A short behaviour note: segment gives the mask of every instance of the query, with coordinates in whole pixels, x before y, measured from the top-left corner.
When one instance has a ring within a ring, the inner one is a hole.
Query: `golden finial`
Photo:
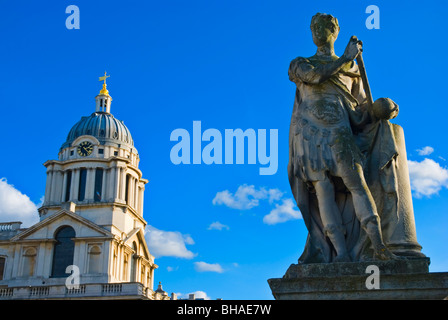
[[[106,79],[111,76],[106,74],[108,73],[106,72],[105,72],[103,77],[99,77],[99,81],[104,81],[102,91],[101,89],[100,94],[105,95],[109,95],[109,93],[106,87],[107,87],[106,80]]]

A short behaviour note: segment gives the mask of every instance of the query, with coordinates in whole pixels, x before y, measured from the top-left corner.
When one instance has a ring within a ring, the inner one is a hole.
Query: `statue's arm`
[[[332,76],[339,72],[342,67],[347,63],[354,60],[361,51],[362,47],[362,43],[354,36],[352,36],[342,56],[336,60],[323,64],[313,65],[308,59],[299,57],[293,60],[290,65],[289,72],[290,80],[296,83],[299,81],[309,84],[318,84],[327,80]]]
[[[308,59],[299,57],[295,59],[290,63],[289,74],[289,79],[296,83],[299,81],[309,84],[318,84],[323,82],[329,79],[333,75],[340,71],[340,69],[347,63],[351,61],[343,55],[336,60],[327,64],[320,64],[316,66],[311,63]]]
[[[351,124],[353,128],[361,129],[374,122],[375,120],[371,113],[367,99],[367,97],[363,85],[362,81],[360,77],[355,77],[357,78],[353,78],[353,82],[351,92],[358,102],[358,104],[354,110],[348,110]]]
[[[352,95],[356,98],[359,104],[357,108],[362,111],[365,112],[369,112],[368,107],[368,103],[366,94],[363,86],[362,79],[359,77],[355,78],[354,78],[351,91]]]

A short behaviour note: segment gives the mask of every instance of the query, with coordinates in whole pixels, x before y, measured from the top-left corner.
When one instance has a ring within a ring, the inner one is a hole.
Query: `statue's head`
[[[337,19],[331,15],[327,14],[318,13],[312,17],[311,24],[310,28],[311,28],[314,43],[318,46],[320,46],[330,42],[334,43],[336,41],[340,28]]]
[[[399,106],[392,100],[388,98],[378,98],[374,103],[372,107],[373,114],[379,119],[385,120],[389,120],[394,118],[397,117],[399,110]]]

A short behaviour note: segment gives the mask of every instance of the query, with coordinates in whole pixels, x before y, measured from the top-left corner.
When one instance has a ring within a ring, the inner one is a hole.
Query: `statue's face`
[[[312,31],[313,39],[314,43],[318,46],[321,46],[328,43],[334,43],[336,40],[338,35],[339,29],[333,22],[324,20],[325,19],[319,19],[313,26]]]

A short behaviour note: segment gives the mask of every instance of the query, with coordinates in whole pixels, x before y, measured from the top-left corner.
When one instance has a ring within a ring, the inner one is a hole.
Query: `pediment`
[[[73,212],[63,209],[39,222],[27,229],[14,236],[10,241],[26,241],[49,240],[54,239],[55,234],[58,229],[64,226],[70,226],[75,230],[76,238],[115,238],[112,233],[98,225],[84,218]]]
[[[132,248],[133,246],[133,242],[137,243],[138,245],[138,250],[137,254],[144,256],[146,259],[150,259],[153,260],[153,256],[150,254],[142,228],[136,228],[129,232],[126,237],[123,241],[126,245]]]

